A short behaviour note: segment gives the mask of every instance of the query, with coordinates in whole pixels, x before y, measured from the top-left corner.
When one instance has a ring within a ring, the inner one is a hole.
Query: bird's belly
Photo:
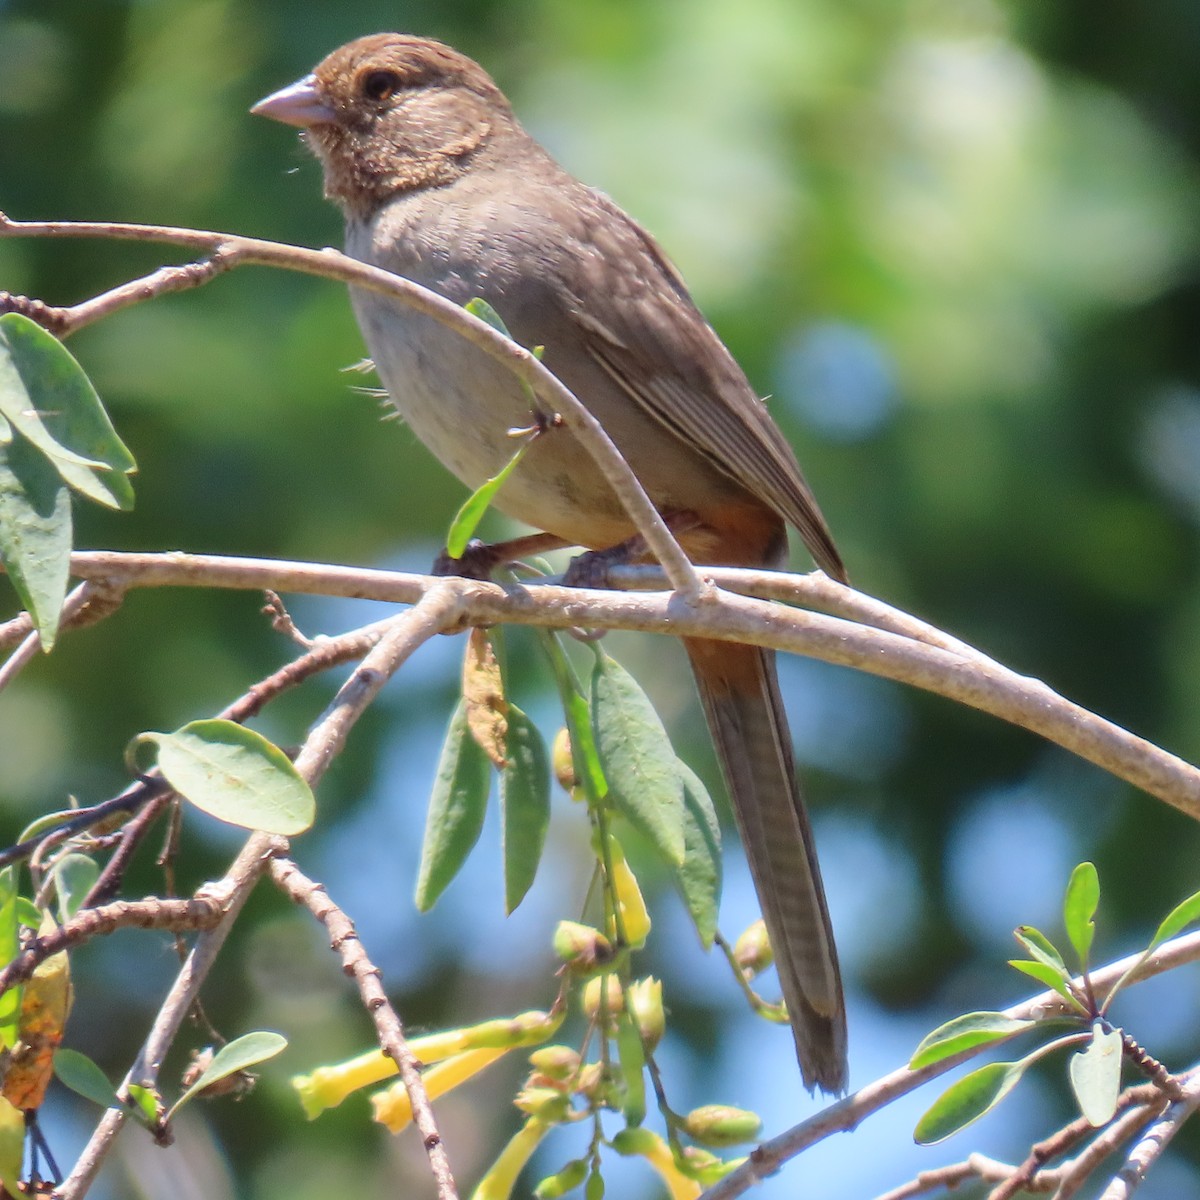
[[[468,487],[474,489],[503,468],[521,444],[509,431],[529,428],[535,422],[530,399],[516,378],[504,366],[434,319],[395,306],[372,293],[353,294],[355,311],[377,371],[397,411],[425,446]],[[616,544],[632,534],[632,526],[594,461],[564,426],[551,428],[537,438],[497,495],[494,506],[509,516],[575,544],[596,547]]]

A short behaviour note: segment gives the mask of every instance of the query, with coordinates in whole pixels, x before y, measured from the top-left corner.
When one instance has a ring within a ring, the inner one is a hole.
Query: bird
[[[776,569],[786,561],[788,526],[795,527],[818,567],[844,583],[846,568],[788,441],[654,239],[607,196],[573,177],[521,126],[507,97],[478,63],[440,41],[406,34],[384,33],[356,39],[330,53],[311,73],[261,100],[251,112],[297,127],[323,168],[324,194],[344,212],[346,253],[422,285],[461,305],[482,297],[522,346],[543,348],[543,362],[598,419],[694,563]],[[736,818],[772,947],[804,1085],[835,1094],[847,1087],[845,1003],[835,943],[772,650],[690,637],[684,642]],[[512,429],[530,426],[530,399],[514,375],[445,326],[381,294],[351,287],[351,304],[381,381],[402,418],[441,462],[472,490],[500,471],[513,455]],[[536,438],[494,499],[495,508],[563,544],[601,553],[632,544],[637,531],[588,451],[561,425]]]

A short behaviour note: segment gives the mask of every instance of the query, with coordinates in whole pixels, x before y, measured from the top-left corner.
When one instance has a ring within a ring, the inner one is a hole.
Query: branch
[[[440,1142],[430,1102],[421,1081],[421,1064],[408,1045],[399,1015],[388,999],[381,981],[381,973],[368,957],[351,919],[330,898],[324,887],[303,874],[291,859],[275,859],[270,868],[272,878],[290,899],[305,906],[328,931],[331,947],[341,958],[344,970],[355,979],[365,1008],[376,1026],[378,1040],[383,1051],[394,1060],[411,1102],[415,1122],[421,1131],[427,1151]],[[433,1163],[439,1200],[452,1200],[458,1194],[447,1162],[443,1158]]]
[[[1137,1188],[1184,1123],[1200,1105],[1200,1071],[1184,1083],[1184,1096],[1172,1104],[1163,1116],[1150,1127],[1131,1150],[1124,1165],[1101,1195],[1100,1200],[1126,1200]]]
[[[254,264],[319,276],[386,295],[450,328],[526,382],[549,412],[561,414],[566,425],[595,461],[639,533],[671,579],[673,588],[691,605],[703,601],[705,585],[626,462],[594,416],[532,353],[456,304],[408,280],[330,249],[316,250],[210,231],[121,223],[15,221],[0,212],[0,237],[101,238],[181,245],[208,255],[203,261],[180,268],[165,268],[77,306],[50,310],[52,327],[63,337],[103,317],[155,296],[201,285],[234,266]]]
[[[549,585],[509,586],[381,571],[214,556],[129,554],[98,551],[72,555],[72,572],[79,577],[109,579],[119,586],[210,586],[322,593],[411,603],[437,587],[453,588],[464,621],[471,624],[516,623],[561,628],[583,625],[717,639],[766,646],[853,668],[933,692],[1028,729],[1200,820],[1200,769],[1063,698],[1041,682],[1015,673],[910,617],[821,576],[781,576],[775,585],[798,597],[833,600],[862,618],[874,617],[892,628],[877,628],[717,590],[703,606],[693,606],[668,593],[633,594]],[[751,587],[762,587],[767,573],[704,568],[705,574],[733,583],[746,578]]]
[[[452,588],[434,586],[419,604],[390,621],[391,629],[344,684],[298,754],[294,764],[311,786],[315,786],[344,742],[353,725],[389,677],[420,644],[458,621],[461,607]],[[219,922],[197,939],[158,1014],[140,1054],[125,1078],[122,1088],[133,1082],[154,1088],[166,1054],[186,1016],[196,1002],[200,990],[236,918],[271,857],[288,852],[286,839],[253,833],[222,881],[201,889],[203,898],[215,898],[222,908]],[[124,1110],[108,1109],[67,1179],[55,1194],[59,1200],[82,1200],[124,1123]],[[449,1176],[450,1168],[435,1127],[421,1129],[436,1180]],[[423,1095],[419,1077],[415,1082],[414,1114]]]
[[[201,895],[190,899],[166,899],[147,897],[137,901],[120,901],[94,908],[81,909],[72,919],[49,932],[37,936],[0,971],[0,994],[28,981],[41,963],[59,952],[73,948],[95,937],[126,928],[167,930],[174,933],[195,932],[212,928],[222,916],[221,906],[211,897]]]
[[[873,1113],[1007,1039],[970,1050],[914,1072],[904,1066],[879,1079],[756,1148],[742,1165],[704,1193],[699,1200],[732,1200],[780,1169],[782,1165],[808,1147],[836,1133],[852,1130]],[[1200,958],[1200,931],[1173,939],[1161,945],[1128,982],[1141,981]],[[1042,992],[1006,1010],[1006,1015],[1015,1019],[1053,1016],[1073,1011],[1055,991]],[[1102,997],[1142,956],[1136,953],[1090,973],[1097,996]]]

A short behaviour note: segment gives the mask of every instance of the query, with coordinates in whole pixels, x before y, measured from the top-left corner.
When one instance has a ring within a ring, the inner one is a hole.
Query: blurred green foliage
[[[933,621],[1186,758],[1200,758],[1200,575],[1200,272],[1197,265],[1200,11],[1191,0],[1037,5],[985,0],[507,0],[363,0],[347,5],[221,0],[0,0],[0,208],[16,217],[138,220],[230,230],[315,245],[338,244],[339,215],[319,198],[319,170],[289,132],[246,115],[247,106],[353,36],[393,27],[443,37],[483,61],[531,128],[573,171],[609,192],[656,233],[792,438],[858,585]],[[944,1014],[947,995],[1000,1006],[1004,929],[1052,911],[1071,863],[1092,857],[1105,880],[1108,928],[1141,929],[1195,886],[1196,832],[1181,816],[1008,728],[947,703],[798,664],[784,678],[807,771],[851,983],[852,1077],[857,1086],[908,1054],[872,1039],[879,1014]],[[120,315],[71,341],[140,464],[135,513],[78,512],[83,546],[211,551],[423,566],[431,560],[464,491],[345,374],[363,351],[342,290],[322,281],[252,270]],[[127,738],[210,714],[289,654],[247,595],[135,593],[116,617],[65,640],[0,700],[0,815],[9,838],[36,812],[116,791]],[[288,1031],[295,1053],[241,1109],[214,1109],[238,1195],[318,1195],[345,1184],[370,1197],[420,1177],[419,1152],[391,1153],[358,1109],[326,1116],[297,1150],[296,1113],[281,1074],[354,1050],[370,1039],[317,935],[265,892],[255,898],[207,1004],[228,1036],[258,1024]],[[453,648],[437,648],[369,719],[320,791],[325,824],[299,844],[301,862],[328,865],[333,893],[373,830],[387,845],[395,810],[421,812],[432,772],[425,725],[442,726],[456,685]],[[116,1073],[128,1060],[172,963],[126,934],[78,956],[83,984],[70,1037]],[[535,972],[418,949],[444,919],[437,910],[402,934],[424,973],[402,975],[402,1011],[420,1027],[521,1007]],[[71,303],[176,257],[130,244],[0,240],[0,288]],[[680,656],[663,642],[612,638],[623,661],[651,683],[684,753],[712,768]],[[698,989],[667,962],[668,1005],[699,1047],[717,1044],[736,998]],[[498,1079],[457,1122],[473,1132],[458,1164],[469,1177],[515,1125]],[[180,887],[222,867],[232,843],[209,826],[189,831]],[[280,742],[298,741],[328,692],[314,687],[276,707],[262,727]],[[877,1189],[911,1174],[866,1125],[852,1140]],[[397,843],[378,906],[409,906],[416,847]],[[351,605],[297,606],[310,634],[368,619]],[[1152,1027],[1134,1034],[1181,1064],[1197,1051],[1194,1022],[1156,1046]],[[536,655],[512,653],[511,665],[536,706]],[[162,888],[146,853],[137,881]],[[523,935],[548,944],[551,915]],[[769,1066],[788,1068],[785,1031]],[[386,963],[402,951],[367,943]],[[770,1131],[795,1113],[767,1112]],[[501,907],[499,884],[478,903]],[[687,970],[720,972],[698,956]]]

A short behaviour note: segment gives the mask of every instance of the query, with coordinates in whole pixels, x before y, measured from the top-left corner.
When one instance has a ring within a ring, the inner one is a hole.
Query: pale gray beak
[[[309,75],[259,101],[249,110],[253,114],[263,116],[283,123],[302,128],[334,122],[337,114],[320,95],[314,75]]]

